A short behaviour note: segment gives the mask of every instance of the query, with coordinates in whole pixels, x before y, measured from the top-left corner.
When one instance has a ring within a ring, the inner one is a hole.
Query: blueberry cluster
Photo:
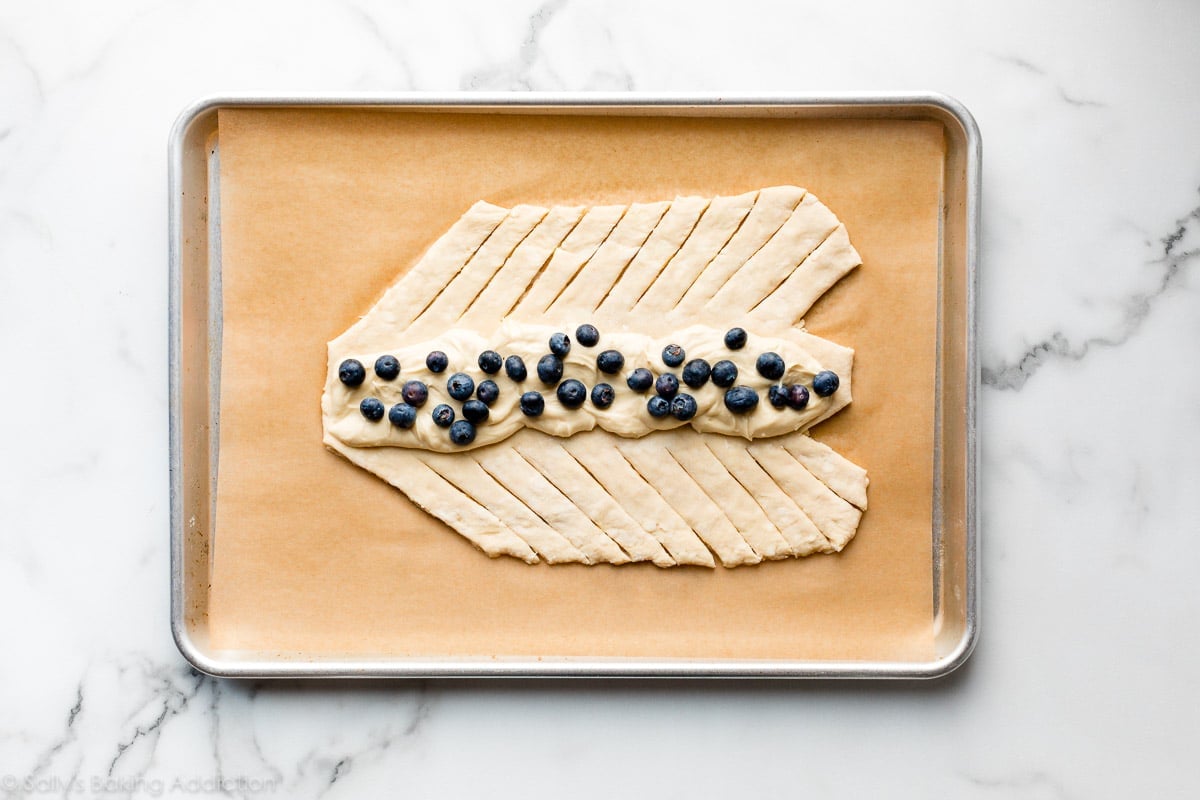
[[[493,380],[483,380],[477,385],[469,375],[459,372],[453,374],[447,381],[446,388],[451,397],[462,402],[461,411],[463,419],[456,419],[456,412],[449,404],[439,404],[431,411],[431,418],[438,427],[447,428],[450,440],[456,444],[467,445],[474,441],[476,434],[476,425],[486,421],[489,415],[489,407],[499,398],[499,387]],[[392,425],[400,429],[411,429],[415,425],[419,409],[427,403],[429,396],[428,386],[420,380],[409,380],[404,383],[400,392],[402,401],[387,409],[379,399],[372,397],[363,398],[359,407],[363,417],[373,422],[381,421],[385,415]],[[339,364],[339,381],[352,388],[362,385],[366,376],[366,370],[363,364],[355,359],[348,359]],[[377,377],[388,382],[395,380],[400,374],[400,363],[393,355],[382,355],[375,363],[374,370]],[[449,359],[443,351],[432,351],[426,358],[426,368],[435,373],[445,372],[449,365]],[[500,370],[500,356],[493,351],[487,351],[479,356],[479,367],[489,374],[494,374]]]
[[[638,394],[654,393],[646,402],[646,411],[653,418],[673,417],[683,422],[692,419],[699,409],[695,397],[680,388],[699,389],[709,382],[724,390],[724,406],[734,414],[748,414],[759,405],[759,393],[749,386],[737,385],[738,366],[725,358],[711,365],[703,358],[688,359],[683,347],[673,343],[662,349],[661,361],[668,370],[682,368],[678,374],[669,370],[656,375],[640,366],[626,376],[627,388]],[[491,407],[500,395],[500,386],[491,378],[477,382],[465,372],[454,372],[446,381],[446,392],[460,404],[461,420],[452,406],[440,403],[430,412],[434,424],[447,430],[452,443],[467,446],[476,438],[476,427],[487,422]],[[568,333],[556,332],[548,340],[549,352],[538,360],[535,370],[538,381],[553,391],[564,409],[579,409],[590,399],[594,407],[605,410],[615,403],[616,391],[611,383],[601,382],[590,389],[577,379],[563,380],[565,358],[571,351],[572,341]],[[360,413],[375,423],[385,416],[395,428],[411,429],[429,396],[428,386],[418,380],[408,380],[401,389],[402,401],[387,410],[381,401],[371,396],[360,401]],[[529,378],[529,371],[520,355],[503,356],[492,349],[479,354],[476,365],[487,375],[498,375],[502,369],[509,380],[520,385]],[[768,388],[767,401],[775,408],[805,409],[811,397],[808,386],[775,384]],[[755,369],[763,377],[776,382],[786,374],[786,364],[779,354],[765,351],[756,358]],[[351,388],[360,386],[366,378],[366,367],[356,359],[346,359],[339,367],[339,381]],[[606,375],[618,375],[624,368],[625,358],[618,350],[602,350],[596,357],[597,370]],[[524,416],[537,417],[543,413],[547,404],[541,391],[529,390],[520,395],[519,407]],[[811,391],[821,397],[831,396],[840,387],[837,374],[824,370],[813,377]],[[382,381],[394,381],[400,374],[400,362],[392,355],[382,355],[375,363],[374,372]],[[594,325],[584,324],[575,329],[575,341],[589,349],[599,344],[600,334]],[[435,375],[449,369],[449,359],[443,351],[433,351],[426,356],[425,365]],[[724,335],[726,348],[736,351],[745,347],[748,338],[745,329],[733,328]]]

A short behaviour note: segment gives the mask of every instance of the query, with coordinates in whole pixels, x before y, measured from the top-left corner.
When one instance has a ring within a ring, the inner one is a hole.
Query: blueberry
[[[449,437],[452,442],[457,445],[466,445],[472,443],[476,436],[476,431],[475,427],[471,422],[464,420],[460,420],[450,425]]]
[[[565,407],[573,409],[578,408],[583,404],[587,397],[587,387],[581,382],[574,379],[568,379],[560,384],[556,391],[557,396],[559,400]]]
[[[356,387],[362,384],[365,379],[366,374],[365,369],[361,362],[355,359],[347,359],[340,364],[338,373],[340,382],[349,387]]]
[[[455,413],[452,407],[446,404],[439,404],[433,410],[431,415],[436,425],[443,428],[449,427],[455,421]]]
[[[814,392],[821,397],[827,397],[836,392],[840,385],[840,380],[837,374],[831,371],[824,370],[814,375],[812,382]]]
[[[636,368],[628,377],[626,382],[629,388],[639,393],[644,393],[654,384],[654,378],[652,374],[648,369],[642,368]]]
[[[401,395],[405,402],[414,407],[418,408],[424,405],[428,397],[428,388],[423,382],[416,380],[411,380],[406,382],[402,388]]]
[[[417,414],[416,410],[413,406],[406,403],[400,403],[393,406],[388,413],[388,418],[392,425],[402,429],[411,429],[415,423]]]
[[[488,406],[490,406],[498,399],[499,393],[499,387],[494,381],[488,380],[484,380],[479,383],[476,390],[476,397]]]
[[[543,383],[551,386],[557,384],[561,378],[563,373],[563,362],[557,355],[551,354],[547,354],[540,359],[537,365],[537,373],[539,378]]]
[[[664,363],[669,367],[677,367],[682,364],[686,356],[684,349],[680,346],[676,344],[670,344],[663,348],[661,356]]]
[[[675,418],[681,421],[686,421],[692,419],[695,415],[697,411],[697,404],[695,400],[691,395],[684,393],[676,396],[671,402],[671,415]]]
[[[659,395],[669,399],[675,396],[679,388],[679,382],[676,376],[670,373],[664,373],[657,378],[655,384],[655,391]]]
[[[759,399],[756,391],[750,387],[742,386],[737,386],[725,392],[724,403],[727,409],[736,414],[742,414],[749,413],[758,405]]]
[[[504,368],[507,376],[512,380],[516,382],[523,382],[527,377],[527,369],[523,360],[520,356],[515,355],[511,355],[504,361]]]
[[[646,405],[648,413],[653,417],[660,418],[667,416],[671,409],[671,402],[664,398],[656,395],[652,397],[648,400]]]
[[[733,385],[738,376],[738,368],[733,362],[726,360],[722,360],[713,365],[711,372],[711,377],[714,384],[722,388],[727,388]]]
[[[393,355],[382,355],[375,361],[374,370],[377,376],[386,381],[394,380],[400,374],[400,363]]]
[[[464,401],[470,398],[475,389],[475,384],[473,379],[464,373],[459,372],[452,375],[448,380],[446,385],[447,391],[453,399]]]
[[[594,386],[591,392],[591,401],[597,408],[606,409],[612,405],[615,399],[615,389],[609,384],[605,383],[601,383]]]
[[[594,325],[588,324],[582,324],[576,330],[576,340],[582,345],[589,348],[595,346],[598,342],[600,334],[598,330]]]
[[[623,368],[625,361],[624,356],[619,352],[615,350],[607,350],[602,352],[597,356],[596,363],[599,370],[607,374],[616,374]]]
[[[758,356],[756,363],[756,368],[759,374],[770,380],[777,380],[782,377],[785,371],[785,365],[783,359],[777,353],[771,352],[767,352]]]
[[[743,329],[739,327],[735,327],[726,332],[724,338],[724,342],[727,348],[733,350],[739,350],[743,348],[747,341],[747,332]]]
[[[691,388],[700,388],[708,381],[711,374],[711,368],[708,362],[703,359],[693,359],[686,364],[682,372],[683,381]]]
[[[801,410],[805,408],[809,402],[810,396],[808,389],[801,384],[796,384],[789,387],[787,391],[787,403],[792,409]]]
[[[478,424],[487,420],[490,412],[488,406],[483,402],[479,400],[467,400],[462,407],[462,414],[465,419],[471,423]]]
[[[523,393],[520,399],[520,406],[522,413],[527,416],[534,417],[540,416],[544,410],[545,404],[543,396],[539,392],[533,391]]]
[[[566,356],[569,352],[571,347],[571,341],[568,335],[562,332],[556,332],[549,338],[549,348],[553,354],[562,357]]]
[[[486,350],[478,356],[477,363],[481,370],[488,374],[494,374],[498,373],[502,366],[502,361],[501,357],[496,351],[490,350]]]
[[[425,363],[427,368],[434,373],[442,373],[447,369],[449,361],[445,352],[441,351],[432,351],[427,355]]]
[[[788,404],[789,387],[777,385],[771,385],[768,391],[768,399],[771,405],[777,408],[785,408]]]
[[[373,397],[363,398],[360,404],[360,411],[365,418],[374,422],[382,419],[385,412],[385,407],[381,401]]]

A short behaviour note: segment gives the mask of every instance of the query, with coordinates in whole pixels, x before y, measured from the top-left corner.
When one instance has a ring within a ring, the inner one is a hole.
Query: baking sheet
[[[307,658],[358,656],[550,656],[930,660],[933,656],[932,537],[933,419],[938,232],[945,143],[940,123],[909,120],[829,120],[490,115],[337,110],[223,109],[220,113],[223,301],[220,453],[209,626],[215,648],[277,652]],[[807,318],[814,333],[856,348],[855,403],[813,434],[871,472],[871,507],[845,553],[727,570],[526,565],[484,556],[380,480],[344,462],[321,446],[319,402],[328,340],[345,328],[476,199],[500,204],[617,203],[694,194],[731,194],[778,183],[804,184],[841,217],[866,264],[832,290]]]

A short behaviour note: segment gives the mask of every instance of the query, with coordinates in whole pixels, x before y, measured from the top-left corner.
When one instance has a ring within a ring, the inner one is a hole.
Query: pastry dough
[[[853,536],[866,504],[867,472],[808,436],[806,430],[850,403],[853,351],[807,333],[800,322],[813,301],[861,262],[839,220],[816,198],[797,186],[780,186],[735,196],[591,207],[501,207],[478,202],[357,322],[331,343],[322,406],[326,446],[391,483],[489,555],[555,563],[737,566],[842,549]],[[660,353],[666,343],[680,344],[691,358],[735,361],[740,384],[754,389],[763,400],[751,413],[733,414],[722,403],[723,387],[679,387],[697,399],[697,413],[689,421],[647,415],[645,396],[625,387],[625,377],[636,367],[679,374],[662,363]],[[565,408],[536,376],[535,366],[553,331],[573,332],[584,322],[598,327],[602,340],[590,349],[576,342],[564,359],[564,378],[612,384],[617,398],[610,408]],[[470,445],[455,445],[429,416],[436,403],[456,404],[445,391],[445,379],[457,371],[497,382],[501,391]],[[829,397],[812,393],[805,409],[775,408],[765,401],[769,381],[753,371],[754,357],[765,350],[780,353],[789,371],[779,382],[810,384],[814,372],[832,370],[841,384]],[[411,430],[364,418],[357,405],[365,396],[396,404],[407,380],[422,380],[430,394]],[[487,349],[522,356],[530,376],[522,383],[480,371],[475,358]],[[351,388],[338,381],[339,364],[350,357],[367,366],[368,380]],[[626,365],[614,376],[598,372],[594,357],[606,348],[622,351]],[[528,389],[544,393],[546,411],[536,418],[521,414],[517,398]],[[384,382],[369,367],[383,353],[400,359],[401,377]],[[743,350],[726,350],[721,335],[735,325],[751,332]],[[440,375],[425,368],[424,355],[434,349],[447,353],[451,367]]]

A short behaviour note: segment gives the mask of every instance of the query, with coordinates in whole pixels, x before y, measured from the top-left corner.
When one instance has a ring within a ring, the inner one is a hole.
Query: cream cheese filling
[[[557,330],[573,335],[573,330],[506,320],[495,331],[485,332],[459,327],[431,340],[386,351],[344,353],[330,359],[328,431],[342,443],[356,448],[395,447],[456,453],[500,442],[527,427],[561,438],[598,427],[628,439],[689,425],[697,431],[741,437],[750,440],[803,430],[823,418],[838,394],[820,398],[812,388],[812,376],[826,368],[798,341],[802,336],[761,336],[749,330],[746,346],[736,351],[725,347],[724,331],[697,324],[665,337],[653,337],[634,331],[602,331],[598,344],[588,348],[574,341],[563,361],[562,381],[574,379],[582,382],[590,395],[579,408],[568,408],[556,397],[556,384],[544,384],[537,375],[537,361],[550,352],[548,341]],[[462,420],[462,403],[448,395],[447,380],[458,371],[469,375],[477,386],[486,379],[499,385],[499,396],[489,410],[489,419],[476,425],[476,437],[470,445],[453,444],[446,429],[435,425],[430,412],[439,404],[448,404]],[[647,410],[647,401],[656,394],[653,387],[644,393],[633,391],[625,381],[638,367],[648,369],[655,377],[669,372],[679,379],[679,392],[691,395],[698,405],[694,418],[684,421],[668,416],[655,418]],[[759,395],[758,406],[746,413],[733,413],[724,404],[725,391],[710,379],[696,389],[683,382],[683,367],[693,359],[704,359],[710,366],[727,359],[739,368],[734,386],[750,387]],[[365,397],[377,398],[387,409],[403,401],[401,392],[406,381],[419,380],[428,387],[428,399],[417,411],[416,423],[407,430],[391,424],[386,414],[378,422],[367,419],[358,408]],[[480,352],[495,350],[502,358],[519,355],[529,373],[523,382],[513,381],[502,368],[496,375],[487,374],[477,365]],[[811,390],[805,409],[776,408],[767,400],[770,386],[802,384]],[[368,375],[361,385],[349,388],[336,379],[337,366],[350,357],[362,363]],[[783,359],[786,371],[780,379],[765,378],[755,369],[758,355],[773,351]],[[399,377],[384,381],[371,369],[378,356],[393,354],[402,365]],[[526,416],[519,407],[522,392],[540,391],[546,403],[541,416]],[[625,365],[615,374],[602,373],[597,365],[597,355],[611,349],[623,355]],[[610,408],[598,408],[590,399],[591,389],[602,382],[612,386],[616,397]],[[683,364],[669,368],[661,358],[664,347],[674,343],[686,350]],[[426,368],[426,356],[437,349],[447,354],[450,366],[440,374]]]

